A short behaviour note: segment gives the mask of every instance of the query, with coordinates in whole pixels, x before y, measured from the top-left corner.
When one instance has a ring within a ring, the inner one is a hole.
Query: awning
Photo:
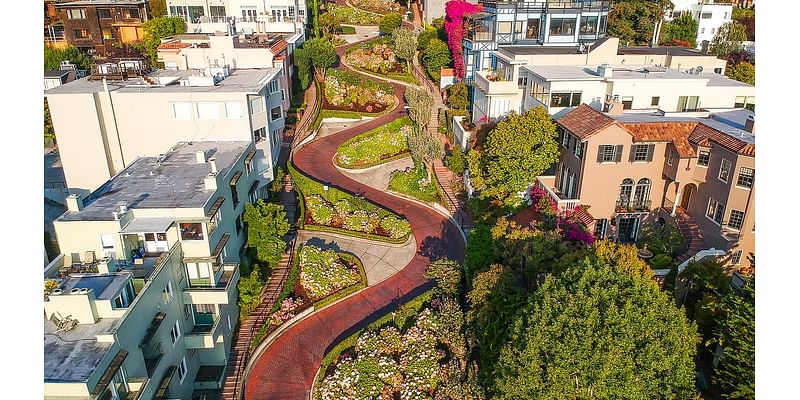
[[[166,232],[169,227],[174,223],[174,218],[168,217],[148,217],[144,218],[134,218],[119,232],[124,233],[139,233]]]
[[[175,366],[171,366],[167,368],[154,396],[154,400],[163,400],[166,395],[166,392],[177,367]]]
[[[242,172],[240,171],[236,171],[231,180],[230,183],[231,186],[235,186],[239,179],[242,175]]]
[[[208,211],[206,215],[210,218],[214,216],[221,206],[225,199],[225,198],[221,196],[217,198],[217,199]]]
[[[256,153],[256,150],[251,150],[247,155],[244,161],[245,166],[246,165],[250,163],[254,157]]]
[[[216,247],[215,248],[212,254],[212,258],[215,258],[219,256],[230,237],[230,233],[226,232],[220,240]]]
[[[99,380],[92,393],[92,396],[99,396],[106,388],[112,380],[114,376],[120,368],[123,362],[127,356],[128,352],[124,350],[120,350],[111,362],[106,370]]]

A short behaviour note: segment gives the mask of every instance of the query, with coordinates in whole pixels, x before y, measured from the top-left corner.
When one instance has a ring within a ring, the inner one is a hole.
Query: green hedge
[[[314,303],[315,310],[318,310],[363,288],[367,287],[367,278],[363,264],[358,257],[351,253],[343,251],[339,251],[338,254],[340,258],[351,263],[356,263],[360,277],[360,282],[358,283],[342,289]]]
[[[397,160],[408,156],[409,152],[406,145],[406,150],[389,158],[379,160],[371,163],[355,166],[341,165],[337,162],[338,154],[341,153],[343,148],[357,142],[365,142],[370,140],[379,134],[386,132],[386,131],[399,133],[403,126],[411,126],[412,122],[408,116],[404,116],[382,126],[374,128],[364,133],[358,135],[342,143],[337,149],[337,154],[334,158],[334,164],[342,168],[355,169],[363,169]]]
[[[401,238],[392,238],[363,232],[353,231],[341,228],[319,225],[315,225],[304,225],[302,229],[309,231],[314,231],[340,234],[353,237],[376,241],[384,242],[392,244],[403,244],[408,240],[408,236]]]
[[[404,171],[396,171],[392,173],[388,187],[391,190],[411,197],[424,202],[439,202],[443,199],[437,189],[432,190],[431,185],[439,186],[435,180],[435,174],[432,175],[432,179],[427,188],[423,191],[419,186],[417,182],[421,179],[427,177],[427,172],[425,168],[415,166],[415,168],[408,173]]]
[[[341,26],[341,34],[343,35],[347,35],[354,34],[357,32],[356,31],[355,27],[351,26],[343,26],[345,25]]]

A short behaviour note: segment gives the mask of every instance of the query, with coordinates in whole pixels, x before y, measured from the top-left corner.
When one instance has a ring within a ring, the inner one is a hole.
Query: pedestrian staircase
[[[676,210],[675,221],[687,246],[687,251],[677,257],[677,261],[681,263],[687,260],[698,252],[706,248],[701,229],[690,215],[683,209],[679,207]]]

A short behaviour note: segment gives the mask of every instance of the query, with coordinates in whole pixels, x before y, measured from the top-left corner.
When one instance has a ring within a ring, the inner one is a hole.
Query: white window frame
[[[179,379],[179,384],[182,385],[188,373],[185,359],[184,355],[181,362],[178,366],[177,371]]]
[[[276,121],[282,118],[283,118],[283,111],[281,107],[282,106],[277,106],[270,109],[270,113],[269,118],[270,116],[270,121]],[[275,118],[273,118],[273,114],[272,112],[276,109],[278,109],[280,114],[279,117]]]
[[[731,209],[729,213],[728,222],[727,227],[732,230],[738,231],[742,231],[741,230],[744,225],[744,219],[745,215],[743,211],[734,209]],[[740,221],[738,229],[737,227],[735,227],[731,226],[731,221],[733,220],[733,216],[734,212],[742,214],[741,215]]]
[[[577,159],[581,160],[584,153],[584,151],[585,143],[580,141],[576,137],[576,142],[574,147],[573,150],[573,154]]]
[[[263,96],[258,96],[250,99],[250,103],[251,113],[253,114],[257,114],[265,111],[264,100]]]
[[[725,205],[717,201],[710,197],[705,215],[705,217],[719,226],[721,224],[724,214]],[[718,223],[714,218],[718,213],[720,206],[723,208],[720,214],[720,220]],[[712,201],[714,205],[713,211],[709,217],[709,213],[712,209]]]
[[[79,8],[77,9],[68,9],[67,12],[67,19],[73,20],[82,19],[86,19],[86,10],[83,8]]]
[[[181,332],[180,327],[179,320],[176,320],[175,323],[171,329],[170,334],[170,336],[173,347],[175,347],[178,341],[178,340],[181,336]]]
[[[196,110],[198,119],[220,119],[219,106],[217,102],[196,102]]]
[[[718,174],[718,179],[724,183],[728,183],[730,178],[732,166],[732,162],[724,158],[723,158],[721,162],[720,167]],[[727,172],[725,178],[722,177],[724,168],[726,164],[727,162]]]
[[[616,156],[616,146],[614,145],[602,145],[602,149],[603,153],[601,164],[610,163],[617,163],[615,162]],[[606,149],[607,149],[610,148],[611,150],[611,158],[610,160],[606,160],[606,153],[607,155]]]
[[[163,294],[166,293],[168,298],[164,300],[164,306],[167,307],[165,306],[171,303],[171,302],[174,298],[174,294],[171,282],[173,281],[168,281],[167,284],[162,292],[162,297],[163,299]]]
[[[647,163],[647,156],[649,152],[650,146],[649,144],[633,144],[634,148],[632,154],[633,154],[632,161],[634,163]],[[640,152],[639,151],[640,149],[644,149],[644,159],[640,160],[636,159]]]
[[[225,102],[224,104],[225,110],[225,114],[227,119],[242,119],[243,117],[242,106],[241,102]]]
[[[751,190],[753,185],[755,169],[749,167],[741,166],[738,173],[736,182],[735,187],[747,190]],[[750,180],[750,186],[743,186],[739,184],[739,182],[742,176],[742,171],[743,169],[747,169],[752,171],[752,174]]]
[[[696,165],[697,166],[701,168],[708,168],[711,158],[711,154],[710,150],[698,150],[698,155]],[[707,154],[707,157],[706,164],[701,164],[700,161],[700,154],[703,153]]]
[[[273,80],[269,82],[269,93],[272,94],[276,93],[280,90],[279,83],[277,80]]]
[[[172,105],[173,111],[173,115],[176,120],[192,120],[192,108],[190,102],[173,102]]]

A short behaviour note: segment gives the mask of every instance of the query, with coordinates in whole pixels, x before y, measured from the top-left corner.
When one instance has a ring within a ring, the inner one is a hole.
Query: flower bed
[[[408,222],[392,214],[381,216],[377,210],[369,210],[359,207],[348,199],[340,199],[334,204],[319,195],[304,196],[306,213],[305,214],[305,225],[319,225],[343,229],[347,231],[360,232],[395,239],[402,239],[407,237],[411,231]]]
[[[425,202],[441,202],[437,189],[436,182],[427,178],[427,171],[421,167],[417,167],[406,171],[396,171],[392,173],[388,188],[391,190],[404,194]]]
[[[372,13],[349,7],[343,7],[333,3],[327,3],[328,12],[333,14],[342,24],[363,26],[378,25],[378,17]]]
[[[407,137],[411,129],[411,120],[407,117],[403,117],[381,127],[376,128],[355,137],[340,145],[334,158],[336,165],[343,168],[354,169],[371,167],[394,160],[408,153]]]
[[[382,112],[394,104],[393,86],[385,83],[366,79],[356,74],[328,69],[326,75],[324,86],[324,95],[323,108],[329,110],[337,110],[376,113]]]
[[[372,12],[380,14],[397,13],[404,14],[406,9],[393,0],[350,0],[350,4],[355,7]]]
[[[415,83],[414,77],[408,69],[407,63],[399,61],[396,56],[394,51],[394,47],[390,41],[386,39],[376,39],[356,47],[351,48],[345,56],[347,64],[355,69],[374,74],[411,83]]]
[[[317,390],[317,398],[324,400],[333,399],[391,398],[410,399],[422,399],[433,398],[442,378],[446,374],[444,361],[447,357],[446,345],[442,341],[441,334],[444,330],[438,312],[430,308],[425,308],[415,316],[411,316],[413,324],[403,332],[392,324],[379,329],[367,330],[359,334],[353,346],[341,350],[337,362],[327,367]]]
[[[313,301],[318,301],[342,289],[361,282],[361,275],[356,264],[346,265],[334,250],[323,250],[313,245],[304,245],[298,253],[300,272],[300,282],[306,292]]]

